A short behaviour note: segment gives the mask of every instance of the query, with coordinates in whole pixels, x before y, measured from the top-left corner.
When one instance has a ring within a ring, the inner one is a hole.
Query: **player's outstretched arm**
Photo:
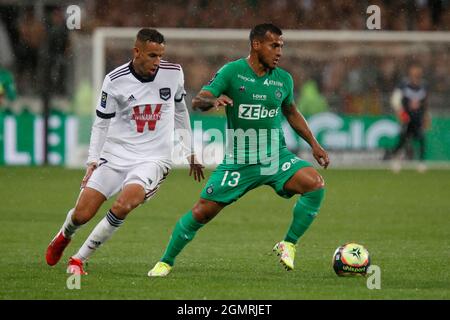
[[[192,107],[194,110],[207,111],[214,107],[217,109],[221,107],[224,107],[228,105],[232,106],[233,104],[232,99],[225,95],[222,95],[217,98],[209,91],[205,90],[201,90],[197,96],[192,100]]]
[[[295,103],[289,104],[291,105],[283,106],[282,111],[290,125],[296,132],[299,135],[311,146],[313,155],[316,160],[322,167],[327,168],[329,164],[329,158],[327,153],[321,146],[317,141],[310,129],[305,119],[301,113],[297,109]]]
[[[187,159],[190,166],[190,170],[189,174],[190,176],[194,175],[194,180],[201,182],[200,181],[205,178],[203,172],[204,166],[197,160],[193,150],[192,139],[192,132],[190,122],[189,114],[183,97],[181,100],[175,102],[175,129],[180,130],[180,142],[183,148],[184,154],[187,155]]]

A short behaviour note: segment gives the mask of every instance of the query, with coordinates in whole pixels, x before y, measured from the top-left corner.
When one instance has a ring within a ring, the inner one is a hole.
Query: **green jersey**
[[[294,101],[292,76],[286,71],[280,68],[276,68],[259,77],[249,65],[245,58],[225,64],[216,74],[209,84],[201,89],[209,91],[218,98],[223,93],[233,100],[233,106],[226,106],[227,126],[227,149],[224,160],[228,163],[257,163],[264,162],[278,154],[280,150],[286,148],[283,132],[281,126],[282,107],[289,105]]]
[[[15,100],[16,96],[16,92],[15,88],[14,81],[12,74],[8,70],[0,68],[0,97],[5,96],[11,101]]]

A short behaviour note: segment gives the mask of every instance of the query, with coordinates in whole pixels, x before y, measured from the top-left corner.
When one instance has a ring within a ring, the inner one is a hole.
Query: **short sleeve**
[[[286,74],[288,75],[286,83],[286,87],[287,95],[285,99],[283,101],[282,105],[286,106],[292,104],[294,101],[294,91],[293,93],[294,88],[293,79],[291,75],[290,74]]]
[[[109,119],[115,117],[117,107],[118,103],[115,97],[115,92],[112,84],[109,77],[105,77],[102,87],[101,94],[98,102],[96,108],[96,113],[98,117],[105,119]]]
[[[180,72],[180,76],[178,80],[177,89],[174,99],[175,99],[175,102],[181,102],[186,94],[186,92],[184,86],[184,74],[182,68],[181,68]]]
[[[229,82],[231,72],[231,68],[230,64],[226,64],[220,69],[219,70],[209,82],[207,85],[203,86],[202,90],[206,90],[211,92],[215,97],[218,97],[223,93],[227,91],[229,87]]]

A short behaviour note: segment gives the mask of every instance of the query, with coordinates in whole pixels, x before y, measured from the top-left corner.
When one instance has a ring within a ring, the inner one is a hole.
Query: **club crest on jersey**
[[[280,100],[282,97],[282,92],[281,91],[277,89],[275,92],[275,94],[276,98]]]
[[[170,88],[166,87],[167,88],[160,88],[159,92],[160,94],[160,98],[166,101],[170,99],[171,97],[171,92]]]

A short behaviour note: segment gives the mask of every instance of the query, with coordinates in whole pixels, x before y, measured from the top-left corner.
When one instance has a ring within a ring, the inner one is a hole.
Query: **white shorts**
[[[102,158],[97,169],[96,168],[87,183],[86,187],[92,188],[100,192],[108,199],[123,189],[124,186],[128,184],[139,184],[144,188],[146,201],[154,196],[162,183],[166,178],[169,172],[169,168],[162,163],[157,161],[138,163],[128,167],[120,166],[116,166],[110,163],[106,160]]]

